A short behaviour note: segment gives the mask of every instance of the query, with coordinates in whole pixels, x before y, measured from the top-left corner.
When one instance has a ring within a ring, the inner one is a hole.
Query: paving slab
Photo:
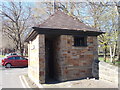
[[[43,87],[41,88],[118,88],[118,84],[116,84],[112,82],[105,80],[103,80],[99,79],[101,80],[97,80],[93,78],[92,79],[88,79],[76,80],[71,81],[61,82],[57,83],[59,82],[54,82],[47,84],[39,84]],[[28,83],[31,88],[38,88],[38,87],[35,83],[30,80],[32,79],[29,79],[28,75],[25,75],[25,77]]]
[[[102,80],[88,79],[82,79],[84,80],[80,80],[70,81],[64,82],[52,84],[43,84],[41,85],[45,88],[118,88],[118,85],[112,82],[106,81],[107,80]]]

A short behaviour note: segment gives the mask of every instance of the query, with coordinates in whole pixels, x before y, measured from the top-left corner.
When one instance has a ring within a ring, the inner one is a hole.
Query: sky
[[[86,1],[95,2],[102,2],[100,1],[105,2],[105,1],[110,2],[119,2],[120,0],[0,0],[0,2],[12,1],[19,2],[19,1],[26,2],[49,2],[53,1],[60,2],[69,2],[67,1],[74,2],[88,2]]]
[[[19,2],[19,1],[26,2],[24,4],[29,4],[29,5],[33,6],[33,7],[37,5],[34,4],[38,1],[38,2],[48,2],[48,1],[61,1],[61,2],[68,2],[68,1],[72,1],[72,0],[12,0],[12,1]],[[89,14],[86,12],[87,11],[87,8],[85,6],[84,9],[80,11],[81,11],[83,16],[88,16]],[[11,1],[11,0],[6,0],[4,1],[4,0],[0,1],[0,4],[1,2],[8,2],[8,1]],[[84,1],[85,2],[85,0],[76,0],[76,2],[81,2]],[[89,19],[89,21],[87,21],[88,22],[92,24],[91,20],[92,21],[92,18],[91,19]],[[1,32],[0,32],[0,42],[1,42],[1,36],[2,36]],[[113,1],[113,0],[106,0],[106,1]],[[0,26],[2,26],[2,22],[0,23]],[[96,0],[90,0],[90,1],[96,1]],[[99,0],[99,1],[103,1],[103,0]],[[2,20],[0,19],[0,21]],[[117,0],[114,0],[117,1]],[[1,7],[0,7],[1,10]],[[105,0],[104,0],[105,1]],[[86,21],[85,21],[86,22]],[[1,44],[0,45],[1,45]]]

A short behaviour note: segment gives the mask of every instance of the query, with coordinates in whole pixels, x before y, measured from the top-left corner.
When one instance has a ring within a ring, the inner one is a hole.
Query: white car
[[[10,54],[6,54],[5,57],[11,56],[14,55],[19,55],[16,53],[8,53]]]

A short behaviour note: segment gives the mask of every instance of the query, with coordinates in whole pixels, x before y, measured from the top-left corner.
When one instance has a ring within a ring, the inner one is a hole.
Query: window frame
[[[78,35],[74,35],[76,36],[73,36],[74,43],[73,46],[78,47],[87,47],[87,36]],[[79,39],[82,38],[84,39],[83,43],[85,43],[81,45],[79,41],[79,43],[77,46],[76,42],[78,43],[78,41],[74,41],[76,40],[74,39]]]

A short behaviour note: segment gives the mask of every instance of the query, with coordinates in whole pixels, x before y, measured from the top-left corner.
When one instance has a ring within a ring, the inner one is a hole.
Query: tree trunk
[[[22,44],[20,42],[20,48],[19,46],[20,49],[19,50],[21,55],[23,56],[23,52],[24,48]]]
[[[112,63],[113,60],[112,55],[112,47],[110,45],[110,62]]]
[[[116,50],[117,44],[115,44],[113,48],[113,62],[111,63],[115,64],[115,60]]]
[[[119,52],[118,61],[120,61],[120,54]]]
[[[106,62],[107,53],[107,49],[105,45],[104,54],[104,61]]]
[[[113,47],[113,49],[111,45],[110,47],[110,62],[114,64],[115,64],[115,60],[116,48],[116,43]]]
[[[19,44],[19,50],[21,55],[23,56],[23,52],[24,46],[22,44],[21,38],[20,34],[18,34]]]
[[[120,45],[118,45],[118,51],[117,56],[117,60],[120,61]]]
[[[23,48],[22,49],[21,47],[20,52],[23,57]]]

